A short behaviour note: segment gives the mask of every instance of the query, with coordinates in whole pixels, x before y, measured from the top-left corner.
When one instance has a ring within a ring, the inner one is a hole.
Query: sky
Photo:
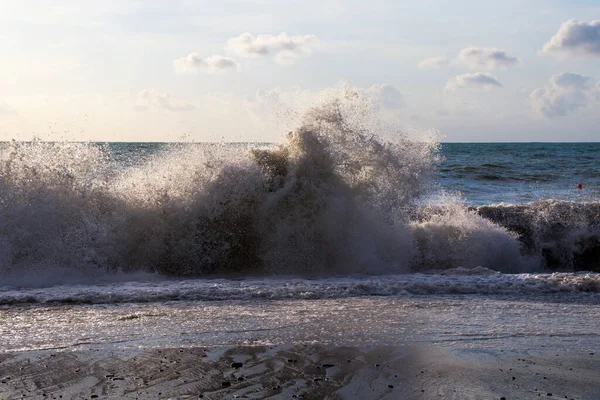
[[[447,142],[566,141],[599,141],[600,133],[600,4],[597,0],[403,0],[335,1],[231,0],[218,1],[164,0],[0,0],[0,140],[27,140],[142,141],[278,141],[287,116],[307,108],[336,88],[352,87],[365,93],[385,118],[409,130],[435,130]]]

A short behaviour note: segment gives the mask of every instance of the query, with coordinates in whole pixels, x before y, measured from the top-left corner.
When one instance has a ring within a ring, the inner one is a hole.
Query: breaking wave
[[[56,281],[108,271],[123,273],[147,272],[175,276],[290,274],[294,275],[385,274],[481,266],[503,272],[523,272],[553,266],[544,255],[546,236],[529,235],[508,217],[520,211],[487,208],[469,209],[451,197],[435,203],[425,200],[435,195],[434,173],[439,162],[438,143],[430,137],[415,139],[397,129],[380,123],[361,95],[348,90],[341,97],[330,99],[307,111],[299,127],[286,135],[282,144],[270,146],[248,146],[180,144],[145,158],[143,162],[117,163],[104,145],[85,143],[12,142],[0,151],[0,276],[7,282],[26,282],[36,277]],[[561,269],[578,265],[571,254],[571,261],[560,260]],[[583,247],[598,242],[597,235]]]
[[[600,273],[504,274],[479,267],[471,269],[460,268],[448,270],[438,274],[413,274],[352,277],[333,277],[317,279],[304,279],[296,277],[272,277],[257,279],[195,279],[153,280],[147,276],[145,281],[140,275],[132,282],[107,282],[92,284],[72,284],[41,288],[10,290],[0,290],[0,305],[31,304],[88,304],[179,301],[218,301],[263,299],[268,300],[300,300],[331,299],[368,296],[454,295],[546,296],[554,294],[562,295],[569,294],[574,296],[581,302],[583,296],[600,293]]]

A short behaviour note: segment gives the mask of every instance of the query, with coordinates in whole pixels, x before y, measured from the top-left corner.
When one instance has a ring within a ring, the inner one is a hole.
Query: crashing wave
[[[281,145],[250,148],[224,145],[180,144],[148,157],[147,161],[123,166],[113,161],[107,148],[88,143],[13,142],[3,148],[0,157],[0,276],[23,276],[25,280],[36,273],[44,275],[51,271],[96,272],[100,270],[129,272],[146,271],[175,276],[202,276],[210,274],[282,274],[399,273],[436,269],[485,267],[504,272],[521,272],[531,270],[536,255],[522,250],[517,229],[508,223],[495,224],[484,208],[470,210],[455,200],[439,205],[424,205],[423,197],[431,194],[439,147],[434,140],[414,140],[400,130],[382,125],[361,95],[348,90],[343,96],[331,99],[307,111],[298,129],[288,133]]]

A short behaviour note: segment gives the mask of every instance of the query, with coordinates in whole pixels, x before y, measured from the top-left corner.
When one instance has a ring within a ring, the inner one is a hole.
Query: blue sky
[[[280,110],[301,110],[316,102],[328,88],[350,85],[369,94],[383,111],[383,117],[409,129],[435,129],[449,141],[598,141],[600,84],[600,6],[597,1],[522,0],[490,1],[280,1],[270,0],[202,1],[180,0],[164,1],[0,0],[0,139],[100,140],[161,141],[277,140],[285,127]]]

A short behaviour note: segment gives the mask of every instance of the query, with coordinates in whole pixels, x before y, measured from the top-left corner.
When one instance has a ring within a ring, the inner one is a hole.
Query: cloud
[[[448,65],[448,61],[445,57],[438,56],[434,57],[426,58],[418,64],[418,68],[421,69],[438,69],[444,67]]]
[[[159,109],[169,111],[190,111],[196,109],[197,106],[187,101],[175,99],[168,94],[160,93],[153,89],[145,89],[137,94],[137,100],[134,108],[139,111],[145,111],[149,109]]]
[[[228,40],[226,47],[229,53],[245,58],[274,58],[278,64],[294,64],[299,57],[311,54],[313,50],[321,46],[322,42],[314,35],[291,36],[284,32],[277,35],[259,35],[255,36],[249,33],[244,33],[237,37]]]
[[[453,78],[448,81],[446,86],[446,90],[464,89],[468,89],[487,90],[496,87],[502,87],[502,86],[495,77],[487,73],[481,73],[469,73],[457,76]]]
[[[253,96],[246,96],[244,100],[244,108],[253,121],[264,123],[276,122],[278,124],[283,124],[292,130],[299,123],[305,112],[313,107],[333,99],[349,99],[358,97],[369,101],[376,110],[386,112],[383,116],[385,118],[396,115],[395,111],[405,108],[404,97],[400,91],[390,84],[374,84],[368,87],[356,87],[348,82],[342,81],[333,86],[319,90],[294,86],[287,88],[276,87],[269,89],[258,89]]]
[[[461,50],[455,60],[456,64],[462,65],[472,69],[477,69],[481,68],[490,70],[494,69],[505,68],[519,63],[518,58],[512,56],[504,50],[493,48],[468,47]]]
[[[235,70],[239,69],[239,65],[234,59],[220,55],[214,55],[204,58],[197,53],[191,53],[185,57],[180,58],[173,61],[174,71],[179,74],[196,74],[200,72],[219,72],[227,70]]]
[[[565,53],[585,55],[600,56],[600,21],[598,20],[587,23],[572,19],[562,24],[557,32],[543,47],[540,53]]]
[[[257,122],[264,122],[280,124],[282,119],[286,124],[295,121],[311,106],[322,96],[323,92],[306,89],[299,86],[295,86],[285,89],[278,87],[267,89],[260,89],[252,96],[246,96],[244,99],[244,107],[251,119]]]
[[[583,89],[587,88],[592,78],[586,76],[574,73],[562,73],[554,75],[550,78],[550,82],[554,87],[566,89]]]
[[[564,116],[579,109],[587,106],[592,99],[597,98],[597,93],[600,83],[597,84],[595,88],[590,87],[591,78],[579,74],[569,73],[561,73],[552,76],[549,80],[549,84],[542,88],[535,89],[529,96],[531,104],[534,110],[544,117],[549,118]]]
[[[373,99],[374,104],[380,106],[384,109],[389,109],[389,110],[402,108],[405,104],[403,94],[393,86],[389,84],[383,84],[381,85],[374,85],[366,90],[367,94],[371,95]]]

